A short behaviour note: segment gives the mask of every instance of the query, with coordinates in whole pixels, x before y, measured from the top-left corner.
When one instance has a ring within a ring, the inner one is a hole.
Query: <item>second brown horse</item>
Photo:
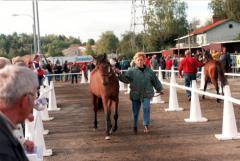
[[[220,81],[222,90],[222,95],[223,93],[223,87],[227,84],[228,84],[227,80],[224,74],[224,69],[221,62],[214,60],[209,52],[205,52],[204,57],[204,58],[206,62],[204,66],[205,82],[204,87],[204,91],[206,91],[208,82],[210,82],[215,86],[216,92],[218,95],[219,93],[219,87],[218,80]],[[204,99],[205,97],[203,94],[202,98]],[[217,102],[220,102],[219,98],[218,100],[217,98]]]

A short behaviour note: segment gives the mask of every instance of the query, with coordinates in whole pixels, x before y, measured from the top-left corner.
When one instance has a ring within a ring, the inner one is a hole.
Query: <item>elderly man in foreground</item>
[[[17,139],[13,136],[13,130],[16,128],[16,124],[24,122],[25,119],[29,117],[33,108],[38,85],[38,81],[37,77],[35,73],[29,69],[25,67],[16,66],[12,65],[8,65],[0,70],[0,161],[26,161],[28,160],[24,152],[23,148]]]

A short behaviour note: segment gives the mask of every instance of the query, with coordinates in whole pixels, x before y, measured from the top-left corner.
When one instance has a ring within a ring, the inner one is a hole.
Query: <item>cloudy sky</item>
[[[109,30],[113,31],[116,35],[120,38],[124,31],[130,30],[131,16],[131,11],[132,5],[131,1],[76,1],[39,1],[40,30],[41,35],[50,34],[63,34],[67,36],[79,37],[83,42],[90,38],[98,39],[102,32]],[[0,0],[0,33],[9,34],[14,32],[21,33],[32,33],[32,18],[30,17],[32,14],[32,1],[8,1]],[[200,19],[203,24],[212,14],[208,8],[208,4],[209,0],[184,0],[188,3],[187,15],[187,19],[190,20],[194,18]],[[22,16],[13,17],[12,14],[22,14]],[[24,14],[30,15],[25,17]]]

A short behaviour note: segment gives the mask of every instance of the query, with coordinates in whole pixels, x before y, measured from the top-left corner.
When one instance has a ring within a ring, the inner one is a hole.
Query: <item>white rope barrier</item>
[[[240,76],[240,73],[223,73],[227,76]],[[162,72],[171,72],[171,70],[165,70],[161,69]],[[152,70],[155,72],[159,72],[159,70]],[[178,73],[178,70],[174,70],[175,73]],[[203,72],[200,71],[196,73],[200,74]]]
[[[232,97],[227,96],[219,95],[212,93],[207,92],[199,90],[193,89],[192,88],[181,85],[176,84],[172,84],[173,86],[184,90],[188,90],[192,92],[195,92],[199,94],[215,98],[224,100],[225,99],[233,103],[240,105],[240,100]],[[170,83],[166,82],[161,82],[162,84],[170,86]]]
[[[82,75],[82,73],[63,73],[61,74],[48,74],[44,75],[47,77],[48,76],[58,76],[71,75]]]
[[[225,73],[225,75],[230,76],[240,76],[240,74],[236,73]]]

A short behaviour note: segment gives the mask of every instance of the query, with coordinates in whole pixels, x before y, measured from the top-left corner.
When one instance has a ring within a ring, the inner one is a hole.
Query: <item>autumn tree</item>
[[[240,0],[212,0],[209,4],[210,9],[213,11],[213,15],[221,19],[227,19],[225,18],[232,19],[238,21],[240,21]]]
[[[180,36],[182,36],[186,34],[188,29],[188,23],[186,17],[186,10],[187,6],[185,2],[177,0],[149,0],[149,3],[147,13],[144,18],[146,25],[146,46],[148,51],[154,51],[163,49],[167,47],[172,46],[175,44],[174,39],[175,39]]]
[[[99,40],[97,41],[96,46],[97,53],[108,53],[106,54],[112,53],[116,53],[116,51],[119,45],[119,41],[118,39],[112,31],[107,31],[103,33],[101,34],[103,35],[101,35]]]

